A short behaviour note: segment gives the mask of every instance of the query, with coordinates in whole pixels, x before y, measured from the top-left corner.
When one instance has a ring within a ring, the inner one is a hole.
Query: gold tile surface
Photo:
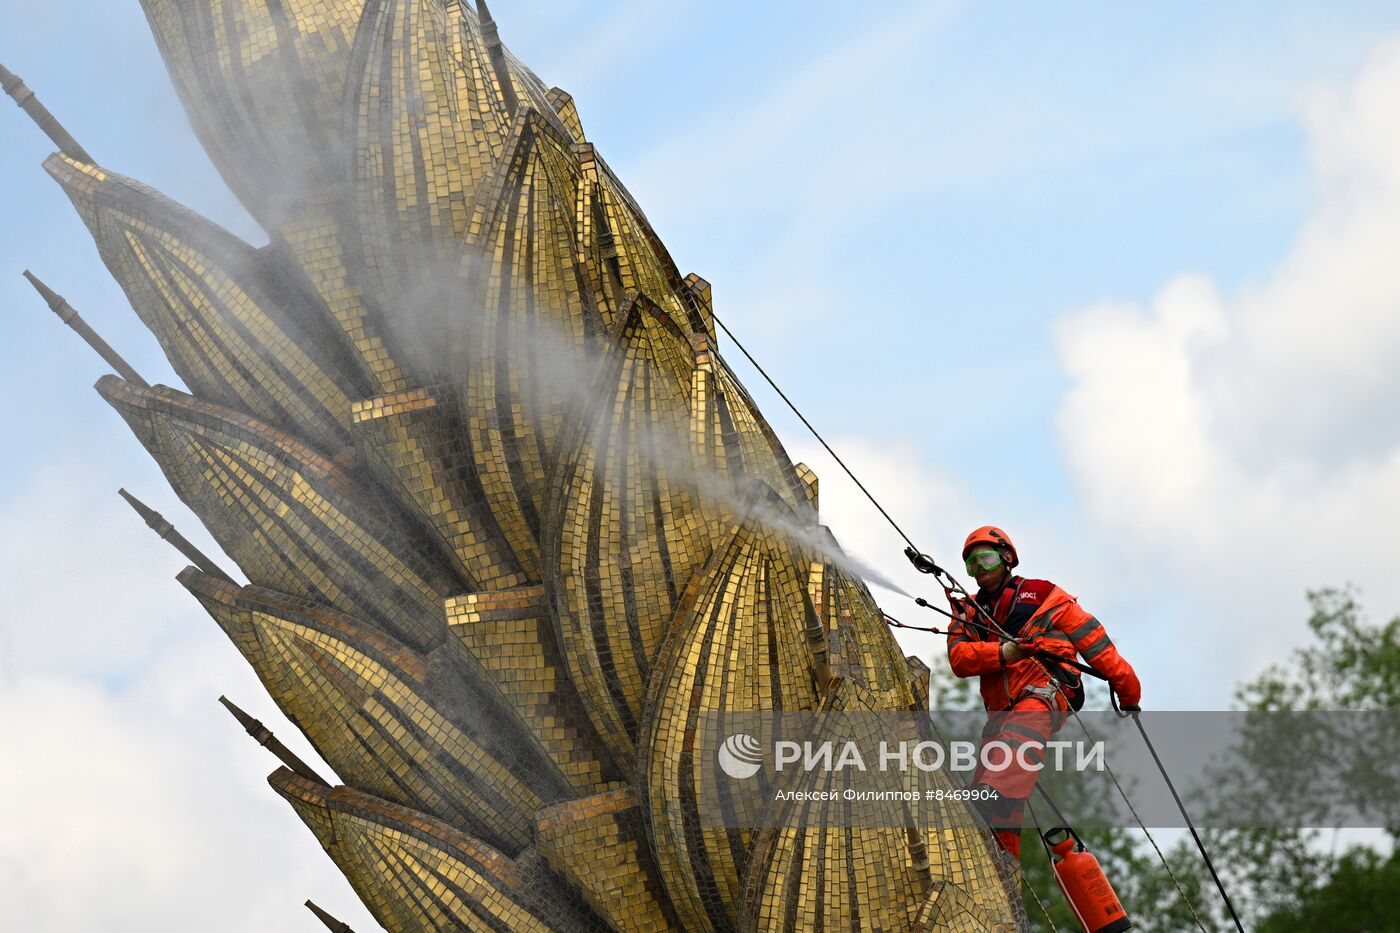
[[[442,642],[446,631],[441,615],[442,600],[462,586],[429,545],[413,534],[413,526],[374,498],[354,495],[355,479],[340,466],[260,421],[164,387],[141,389],[109,376],[98,382],[98,390],[117,409],[162,468],[178,495],[199,515],[219,543],[253,582],[284,592],[318,600],[370,621],[415,647],[426,648]]]
[[[533,582],[537,578],[529,569],[530,549],[514,550],[493,513],[465,433],[460,430],[460,417],[451,391],[420,388],[355,402],[352,407],[352,430],[358,452],[377,478],[398,495],[405,509],[426,519],[454,560],[457,570],[473,589],[510,588]]]
[[[527,853],[513,859],[484,843],[426,815],[346,787],[332,788],[307,780],[282,767],[268,781],[312,829],[376,919],[391,933],[417,933],[424,930],[517,931],[524,933],[599,933],[607,929],[597,918],[578,908],[556,880]]]
[[[739,909],[748,832],[703,827],[684,790],[701,782],[705,763],[718,749],[702,747],[702,716],[709,712],[766,710],[797,711],[815,709],[819,701],[805,634],[815,616],[797,560],[787,545],[751,522],[737,524],[687,589],[658,656],[647,698],[647,716],[642,732],[643,785],[662,880],[686,929],[722,931],[734,923]],[[735,826],[760,815],[741,812],[752,800],[736,801]]]
[[[809,597],[821,623],[829,653],[828,661],[834,673],[866,689],[880,698],[878,709],[908,709],[916,704],[907,665],[897,643],[890,636],[879,609],[864,582],[840,566],[825,560],[813,561],[808,580]],[[840,553],[839,545],[825,528],[820,533],[828,540],[829,553]]]
[[[650,857],[640,798],[635,787],[625,787],[542,810],[536,819],[537,845],[552,868],[563,878],[583,892],[590,906],[618,933],[658,933],[679,928],[679,922],[669,904]]]
[[[653,659],[682,589],[710,555],[720,527],[707,513],[696,465],[686,444],[688,405],[685,395],[688,360],[679,350],[684,340],[655,305],[632,292],[623,301],[616,331],[598,375],[597,388],[564,440],[569,453],[555,473],[546,519],[546,563],[556,600],[559,641],[572,679],[597,730],[629,775],[633,773],[637,731],[642,718]]]
[[[370,626],[326,606],[258,587],[239,587],[190,569],[180,579],[234,642],[284,713],[303,730],[319,754],[351,785],[434,816],[512,853],[530,844],[533,815],[542,805],[571,797],[571,788],[543,756],[520,741],[495,717],[483,714],[491,699],[477,696],[464,703],[432,682],[434,670],[425,657]]]
[[[451,642],[466,666],[483,680],[496,684],[503,697],[568,781],[574,794],[585,795],[600,791],[606,782],[618,778],[618,768],[592,726],[555,644],[546,589],[541,584],[506,590],[467,594],[447,599],[445,606]]]
[[[197,396],[240,410],[305,438],[320,450],[334,453],[349,443],[350,403],[342,387],[351,381],[329,353],[322,352],[327,333],[312,319],[294,320],[285,307],[311,297],[280,281],[267,256],[142,184],[59,154],[48,158],[44,167],[63,187],[94,236],[104,262],[125,291],[138,315],[159,341],[174,369]]]

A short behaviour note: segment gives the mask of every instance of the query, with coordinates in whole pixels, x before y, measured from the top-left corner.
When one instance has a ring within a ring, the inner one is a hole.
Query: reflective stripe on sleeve
[[[1113,645],[1108,635],[1105,633],[1091,644],[1080,651],[1085,659],[1091,661]]]
[[[1100,628],[1100,624],[1095,617],[1090,616],[1087,620],[1069,632],[1070,638],[1075,642],[1079,642],[1087,638],[1094,633],[1096,629]]]

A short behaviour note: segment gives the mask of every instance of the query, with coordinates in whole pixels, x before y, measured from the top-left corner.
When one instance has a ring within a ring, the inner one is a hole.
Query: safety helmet
[[[999,528],[990,525],[977,528],[966,539],[961,556],[966,559],[971,550],[978,545],[990,545],[997,548],[1004,548],[1009,551],[1008,567],[1012,568],[1016,567],[1019,561],[1016,549],[1010,538]]]

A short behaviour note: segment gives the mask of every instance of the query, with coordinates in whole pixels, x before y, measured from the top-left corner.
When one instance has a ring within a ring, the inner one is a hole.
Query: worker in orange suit
[[[1023,765],[1040,765],[1045,745],[1070,712],[1083,704],[1083,689],[1078,670],[1043,657],[1046,652],[1073,660],[1077,655],[1108,680],[1123,709],[1137,709],[1142,688],[1132,667],[1122,658],[1099,621],[1080,606],[1075,598],[1049,581],[1023,578],[1012,573],[1020,561],[1011,539],[999,528],[983,525],[967,537],[962,554],[968,572],[980,587],[974,597],[981,614],[964,600],[955,601],[956,620],[949,625],[947,646],[951,668],[958,677],[980,677],[980,689],[986,709],[991,713],[983,743],[1000,742],[1018,755],[990,754],[998,768],[988,768],[980,755],[973,781],[978,807],[995,832],[1000,846],[1018,860],[1025,803],[1033,791],[1039,772]]]

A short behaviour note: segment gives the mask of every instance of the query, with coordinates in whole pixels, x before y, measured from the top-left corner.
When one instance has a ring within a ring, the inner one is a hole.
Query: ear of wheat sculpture
[[[812,803],[770,803],[795,810],[748,832],[703,826],[694,807],[702,715],[727,711],[901,710],[927,704],[927,669],[902,657],[864,584],[818,547],[817,478],[790,458],[719,352],[708,283],[680,273],[633,198],[588,141],[572,98],[543,84],[503,46],[486,5],[447,0],[141,0],[192,125],[228,184],[270,237],[256,249],[143,185],[98,165],[10,72],[3,83],[61,149],[44,166],[69,196],[141,320],[154,333],[188,391],[147,384],[41,282],[45,296],[114,366],[96,385],[247,579],[241,586],[136,500],[146,518],[192,558],[179,578],[253,667],[272,698],[344,782],[336,787],[289,754],[268,781],[309,827],[376,918],[390,931],[1012,930],[1024,924],[1019,902],[983,831],[936,819],[891,830],[823,827]]]

